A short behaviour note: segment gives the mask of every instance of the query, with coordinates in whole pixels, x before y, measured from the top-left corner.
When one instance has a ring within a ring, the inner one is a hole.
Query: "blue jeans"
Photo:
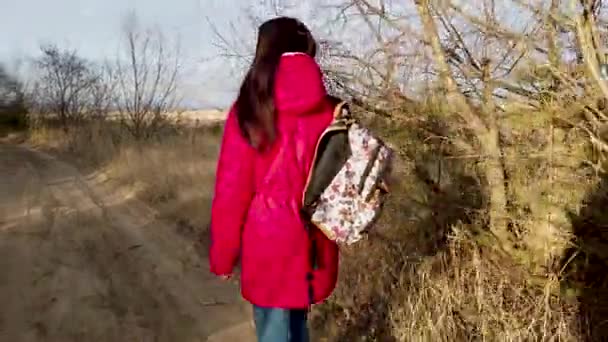
[[[256,331],[258,342],[309,342],[309,337],[307,323],[307,310],[293,310],[274,308],[265,308],[254,306],[254,319],[256,327]]]

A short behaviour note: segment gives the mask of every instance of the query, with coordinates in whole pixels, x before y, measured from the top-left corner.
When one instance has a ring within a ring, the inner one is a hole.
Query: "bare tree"
[[[507,195],[505,187],[504,166],[501,159],[502,153],[499,138],[498,120],[491,108],[493,90],[489,82],[489,63],[487,59],[478,64],[468,52],[469,64],[477,67],[482,75],[482,79],[488,88],[484,90],[483,102],[485,110],[476,108],[457,85],[448,61],[446,50],[442,44],[436,23],[431,14],[431,4],[429,0],[417,0],[416,5],[423,27],[429,41],[441,81],[445,88],[447,96],[446,101],[456,104],[454,112],[476,137],[478,144],[469,143],[472,151],[482,156],[484,162],[479,166],[488,184],[490,228],[505,249],[510,250],[510,235],[508,231],[506,222],[507,214]]]
[[[36,90],[36,100],[41,109],[45,109],[52,114],[57,116],[62,126],[66,129],[70,123],[83,119],[89,107],[89,88],[98,81],[98,77],[93,70],[89,62],[77,55],[76,51],[70,50],[62,50],[53,45],[41,46],[42,56],[36,62],[40,76],[35,86]]]
[[[116,70],[109,63],[105,63],[97,67],[97,78],[91,85],[89,89],[90,113],[90,117],[96,119],[105,119],[112,110],[116,94],[116,89],[118,84]]]
[[[0,108],[4,109],[8,107],[17,100],[18,96],[18,88],[16,80],[12,79],[5,69],[3,65],[0,65]]]
[[[26,123],[27,110],[24,97],[23,86],[21,82],[7,72],[4,66],[0,64],[0,124],[4,124],[16,127],[23,127]]]
[[[125,20],[123,33],[125,46],[117,60],[115,69],[117,81],[115,102],[116,108],[119,112],[127,129],[138,139],[148,137],[157,130],[166,118],[166,113],[173,109],[177,101],[177,85],[179,69],[179,46],[169,47],[165,38],[161,32],[153,30],[145,30],[140,27],[136,15],[130,15]]]
[[[507,155],[515,149],[505,138],[520,133],[510,128],[513,116],[529,111],[529,116],[551,115],[557,108],[561,109],[559,117],[552,117],[542,140],[549,141],[547,148],[553,146],[554,122],[586,133],[597,150],[608,151],[608,145],[601,140],[599,128],[606,125],[608,117],[597,101],[600,93],[608,94],[607,83],[600,80],[598,65],[601,56],[600,31],[603,22],[601,0],[577,0],[568,8],[566,1],[556,0],[532,2],[523,0],[462,2],[449,0],[417,0],[406,2],[379,0],[338,0],[321,9],[318,18],[356,32],[345,37],[347,42],[318,30],[315,35],[321,38],[321,63],[328,78],[328,88],[370,112],[398,121],[402,119],[424,121],[420,114],[426,102],[433,101],[439,104],[442,117],[449,129],[442,132],[431,132],[451,146],[455,158],[468,158],[484,188],[489,229],[503,248],[508,251],[527,243],[513,230],[516,207],[510,176],[515,172],[512,160],[506,161]],[[550,208],[535,209],[534,217],[552,217],[548,226],[556,225],[555,217],[559,216],[566,221],[563,209],[555,205]],[[218,35],[225,56],[244,56],[227,40]],[[554,166],[554,150],[543,150],[547,156],[543,163]],[[238,36],[238,29],[233,29],[233,36]],[[520,110],[504,109],[517,106]],[[600,164],[595,160],[594,167],[599,168]]]

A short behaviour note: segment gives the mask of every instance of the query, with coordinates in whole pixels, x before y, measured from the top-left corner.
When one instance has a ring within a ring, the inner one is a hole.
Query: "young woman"
[[[307,27],[296,19],[281,17],[266,22],[259,27],[255,58],[241,86],[239,95],[227,118],[218,165],[214,197],[212,207],[210,261],[211,271],[224,279],[230,278],[239,257],[241,261],[241,287],[244,298],[253,304],[257,335],[260,342],[308,341],[307,312],[310,305],[321,302],[330,295],[336,285],[338,262],[338,247],[315,228],[308,225],[301,215],[302,199],[318,138],[331,121],[335,100],[328,96],[323,83],[321,70],[315,61],[316,43]]]

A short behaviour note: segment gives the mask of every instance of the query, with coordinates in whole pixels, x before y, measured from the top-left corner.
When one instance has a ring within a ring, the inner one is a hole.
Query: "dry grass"
[[[555,277],[548,275],[535,284],[530,280],[535,276],[514,265],[509,265],[509,260],[502,260],[494,256],[491,250],[478,248],[470,237],[457,233],[452,238],[447,252],[440,255],[434,260],[423,263],[412,274],[403,276],[415,279],[413,283],[408,280],[400,280],[401,288],[405,291],[399,291],[400,296],[391,307],[391,325],[397,339],[401,341],[452,341],[456,340],[519,341],[578,341],[576,308],[561,301],[559,294],[560,281]]]
[[[142,142],[135,141],[119,125],[105,122],[92,122],[79,127],[70,128],[67,132],[60,129],[44,126],[34,129],[29,137],[31,143],[70,160],[86,172],[104,172],[122,191],[131,192],[158,210],[162,218],[177,222],[181,232],[191,237],[199,235],[207,228],[215,169],[215,161],[218,152],[221,129],[217,124],[198,128],[182,128],[168,127],[153,139]]]
[[[477,227],[460,223],[453,226],[444,244],[433,242],[438,237],[432,237],[433,226],[429,224],[427,232],[412,231],[412,226],[422,229],[419,225],[401,223],[371,237],[362,244],[342,251],[340,285],[333,297],[315,311],[313,323],[329,341],[583,341],[580,331],[580,318],[577,300],[561,296],[561,278],[555,273],[537,274],[512,259],[504,256],[492,246],[492,237],[470,234]],[[395,216],[382,220],[390,222]]]
[[[328,301],[314,310],[312,323],[317,333],[331,341],[572,341],[584,339],[581,330],[584,320],[579,312],[576,297],[566,297],[560,259],[573,236],[568,212],[578,212],[582,198],[596,180],[578,169],[585,149],[560,132],[552,147],[553,164],[549,164],[546,141],[536,146],[528,142],[535,129],[546,129],[546,120],[535,125],[514,121],[514,136],[506,152],[512,202],[510,210],[515,232],[522,244],[518,255],[506,256],[494,248],[493,238],[486,233],[485,224],[483,184],[476,180],[472,160],[447,157],[409,122],[407,128],[393,123],[383,127],[385,134],[398,144],[402,158],[394,191],[378,230],[366,241],[351,248],[343,248],[339,287]],[[177,222],[185,234],[194,238],[206,228],[220,133],[220,129],[168,128],[155,139],[143,143],[132,141],[118,126],[106,123],[94,123],[67,131],[38,127],[31,135],[31,142],[63,154],[88,170],[102,170],[157,208],[164,218]],[[438,159],[447,170],[446,175],[432,176],[432,171]],[[543,171],[552,170],[555,177],[547,178]]]

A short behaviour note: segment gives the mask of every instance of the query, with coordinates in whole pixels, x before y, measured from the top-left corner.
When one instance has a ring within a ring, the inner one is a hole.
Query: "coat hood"
[[[279,115],[291,114],[298,115],[303,115],[317,108],[324,103],[327,93],[323,81],[321,69],[314,59],[308,55],[303,53],[285,53],[281,58],[275,78],[275,105]]]

